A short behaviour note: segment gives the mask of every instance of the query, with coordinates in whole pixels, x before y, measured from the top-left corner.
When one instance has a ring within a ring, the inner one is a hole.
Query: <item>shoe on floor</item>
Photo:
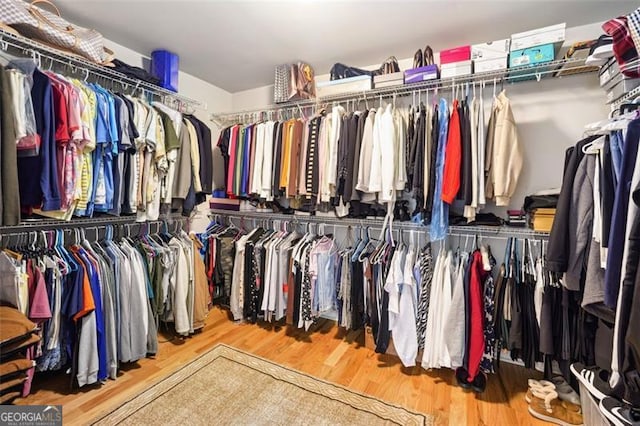
[[[479,372],[471,383],[471,387],[474,392],[478,393],[482,393],[485,391],[486,387],[486,378],[484,374],[480,372]]]
[[[558,394],[559,399],[570,403],[576,405],[581,405],[580,397],[576,392],[562,376],[556,376],[551,379],[551,382],[555,385],[555,389]]]
[[[462,387],[464,389],[469,389],[473,386],[467,381],[468,375],[468,374],[467,370],[463,367],[458,367],[456,370],[455,374],[458,385]]]
[[[564,426],[575,426],[584,424],[581,410],[579,406],[558,400],[558,394],[554,391],[547,388],[542,390],[536,389],[532,389],[532,400],[528,408],[529,413],[534,417],[544,421]]]
[[[612,389],[609,385],[608,381],[609,377],[609,372],[598,367],[586,367],[580,363],[574,363],[569,367],[575,376],[589,391],[597,400],[601,400],[607,396],[620,397],[620,389]]]
[[[528,404],[531,403],[533,396],[532,389],[548,389],[551,391],[555,390],[555,385],[551,382],[546,380],[542,380],[528,379],[528,389],[525,395],[525,400]]]
[[[600,401],[599,408],[603,415],[615,426],[623,426],[640,425],[640,411],[634,411],[631,406],[611,397],[605,397]]]

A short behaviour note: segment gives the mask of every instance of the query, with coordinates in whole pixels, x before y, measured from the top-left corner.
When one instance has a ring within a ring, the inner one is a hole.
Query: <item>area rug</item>
[[[99,425],[138,425],[142,424],[159,425],[209,425],[213,424],[258,425],[274,424],[293,425],[303,424],[316,425],[376,425],[381,424],[426,425],[433,424],[433,417],[419,414],[294,370],[225,345],[219,344],[211,350],[93,423]]]

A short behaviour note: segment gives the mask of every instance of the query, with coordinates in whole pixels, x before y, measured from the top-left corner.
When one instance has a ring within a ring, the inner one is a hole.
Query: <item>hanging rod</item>
[[[109,227],[121,227],[130,230],[130,226],[138,225],[141,229],[145,225],[149,230],[153,224],[159,226],[163,224],[166,220],[157,219],[159,220],[144,222],[138,222],[116,223],[111,222],[108,224],[98,224],[91,226],[66,226],[58,227],[60,226],[52,227],[55,229],[40,229],[36,230],[34,229],[16,230],[16,226],[10,229],[11,232],[0,232],[0,240],[5,237],[20,236],[25,236],[32,235],[39,232],[50,232],[54,230],[61,230],[64,232],[71,232],[75,230],[82,229],[83,233],[86,230],[97,230],[106,229]],[[173,224],[178,222],[172,220],[166,222]]]
[[[478,73],[465,76],[432,80],[422,82],[334,95],[308,100],[294,101],[266,106],[262,108],[249,110],[243,110],[235,112],[215,113],[211,115],[211,120],[217,123],[227,123],[248,115],[254,115],[267,112],[284,112],[288,111],[295,112],[307,107],[320,106],[325,103],[343,101],[372,101],[397,96],[402,96],[434,90],[446,90],[468,84],[480,83],[489,84],[516,83],[533,80],[541,80],[544,76],[549,76],[561,78],[579,74],[589,73],[597,71],[599,67],[586,66],[583,59],[561,59],[537,65],[522,66],[501,70]],[[567,74],[561,74],[563,66],[572,66],[566,69]]]
[[[67,229],[78,228],[111,225],[143,224],[156,221],[142,222],[137,222],[135,216],[108,217],[104,217],[81,219],[73,219],[70,221],[64,221],[49,219],[25,221],[15,226],[0,226],[0,234],[20,232],[26,232],[36,230],[44,230],[60,228],[69,228]],[[171,223],[174,222],[187,220],[189,218],[178,214],[171,214],[159,217],[158,221],[166,220]]]
[[[109,67],[97,64],[76,56],[72,56],[60,50],[23,36],[14,34],[0,29],[0,46],[3,51],[7,51],[9,47],[22,50],[24,54],[29,55],[37,62],[39,58],[43,57],[56,62],[60,64],[85,71],[85,75],[89,73],[101,78],[122,84],[123,91],[127,85],[135,90],[139,89],[161,97],[166,104],[182,104],[187,105],[193,108],[207,109],[206,103],[200,102],[147,82],[129,77],[124,74],[109,68]]]
[[[265,212],[248,212],[244,211],[240,212],[218,209],[210,209],[210,216],[231,217],[235,219],[277,220],[297,224],[316,223],[320,224],[350,226],[354,227],[358,226],[376,228],[381,228],[383,224],[383,219],[367,219],[341,218],[318,216],[289,215]],[[529,229],[503,226],[451,225],[448,231],[450,235],[471,235],[513,237],[539,239],[548,239],[549,233]],[[402,222],[394,221],[392,227],[396,229],[421,231],[429,233],[429,227],[411,222]]]

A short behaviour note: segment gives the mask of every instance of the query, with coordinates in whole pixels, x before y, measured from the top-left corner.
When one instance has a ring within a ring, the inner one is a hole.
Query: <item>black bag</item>
[[[346,64],[338,63],[334,64],[330,71],[330,81],[365,75],[372,76],[399,72],[400,70],[397,60],[394,56],[392,56],[385,60],[379,69],[371,71],[345,65]]]
[[[530,213],[534,210],[538,208],[556,208],[558,202],[559,194],[549,194],[547,195],[530,195],[525,197],[523,208],[526,212]]]
[[[117,59],[112,60],[113,65],[112,69],[126,75],[131,78],[141,80],[160,87],[160,79],[152,75],[144,69],[139,67],[133,66],[126,63]]]

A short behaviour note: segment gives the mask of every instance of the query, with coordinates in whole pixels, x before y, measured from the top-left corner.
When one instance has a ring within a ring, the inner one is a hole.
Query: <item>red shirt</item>
[[[483,357],[485,345],[484,334],[484,312],[483,289],[483,280],[486,274],[483,268],[482,254],[477,249],[472,255],[471,261],[470,278],[470,287],[469,296],[470,308],[469,312],[470,318],[470,326],[468,354],[468,382],[472,382],[479,372],[480,368],[480,363]]]
[[[445,153],[445,161],[443,175],[442,200],[448,204],[452,204],[460,188],[461,143],[461,134],[460,121],[458,111],[458,101],[454,100],[452,108],[452,112],[449,123],[448,138]]]

